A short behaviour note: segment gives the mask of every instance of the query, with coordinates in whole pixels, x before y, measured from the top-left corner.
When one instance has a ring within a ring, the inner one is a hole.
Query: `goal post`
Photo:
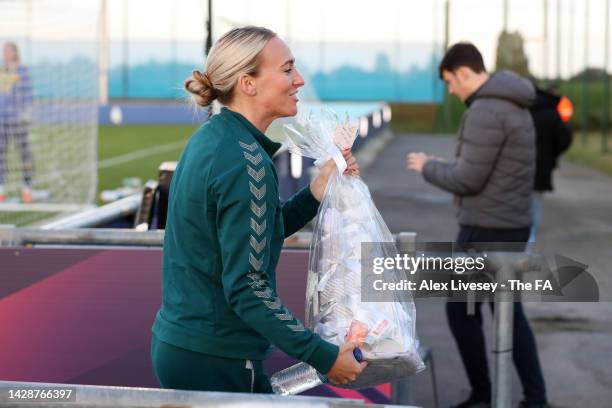
[[[99,0],[72,1],[68,0],[0,0],[0,47],[2,51],[0,69],[0,224],[24,225],[55,215],[91,205],[94,201],[97,184],[98,51]]]

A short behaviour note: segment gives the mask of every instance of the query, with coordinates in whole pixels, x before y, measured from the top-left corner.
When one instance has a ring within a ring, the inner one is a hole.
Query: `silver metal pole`
[[[548,41],[548,0],[543,0],[543,31],[542,54],[543,52],[542,59],[543,57],[542,63],[543,71],[542,75],[542,79],[548,79],[549,71],[548,73],[549,68]]]
[[[120,407],[137,407],[148,408],[188,406],[195,408],[213,407],[260,408],[287,407],[302,408],[311,407],[316,408],[339,407],[365,407],[364,401],[358,400],[302,396],[282,396],[271,394],[251,394],[220,392],[188,391],[167,389],[84,385],[70,384],[60,384],[25,382],[0,381],[0,405],[4,407],[56,407],[67,408],[87,406],[93,408]],[[76,400],[67,401],[39,402],[13,401],[9,399],[8,389],[69,389],[73,390],[71,394]],[[377,404],[371,407],[383,407]]]
[[[508,32],[508,0],[503,0],[503,32]]]
[[[605,21],[604,48],[604,73],[603,88],[604,92],[603,103],[602,138],[601,143],[601,151],[607,154],[608,150],[609,125],[610,109],[610,90],[609,67],[609,55],[610,33],[610,0],[606,0],[605,5]]]
[[[569,81],[573,73],[574,47],[575,36],[574,35],[574,14],[575,7],[574,0],[570,0],[569,5],[570,6],[569,13],[569,18],[568,41],[567,63],[568,83],[573,91],[574,88],[573,83]],[[568,91],[569,94],[569,88]]]
[[[444,52],[448,50],[449,46],[450,36],[450,27],[451,22],[450,9],[450,0],[445,0],[444,7]],[[447,88],[445,86],[443,105],[443,121],[444,131],[447,132],[450,130],[451,124],[451,104],[449,99],[450,95]]]
[[[508,288],[504,288],[501,284],[507,284],[508,280],[514,279],[521,274],[531,271],[540,271],[545,262],[543,256],[539,254],[509,252],[505,253],[487,252],[488,260],[496,271],[496,280],[500,285],[500,289],[495,293],[494,328],[494,344],[493,348],[494,358],[493,397],[493,408],[510,408],[512,400],[512,367],[514,308],[514,293]]]
[[[209,53],[212,46],[212,39],[213,21],[212,0],[208,0],[207,3],[207,7],[208,17],[206,21],[206,28],[207,34],[205,46],[205,53],[207,57]]]
[[[122,87],[123,85],[122,96],[124,98],[129,98],[129,73],[130,69],[129,64],[129,15],[128,17],[129,9],[129,0],[124,0],[123,17],[123,44],[122,79]]]
[[[436,103],[436,96],[438,92],[439,81],[437,73],[437,60],[436,55],[437,51],[438,31],[438,16],[437,9],[438,1],[432,1],[432,27],[433,31],[432,38],[432,68],[432,103]]]
[[[65,229],[59,230],[45,230],[34,228],[0,228],[0,246],[6,246],[47,245],[99,245],[122,246],[162,246],[164,234],[164,230],[144,231],[139,231],[128,229],[110,229],[88,228]]]
[[[396,241],[399,251],[402,252],[413,253],[416,249],[415,244],[416,246],[416,232],[400,232],[396,237]]]
[[[78,228],[71,226],[63,229],[17,228],[10,226],[0,226],[0,246],[47,245],[122,245],[145,246],[163,246],[164,230],[139,231],[131,229]],[[312,232],[299,232],[286,239],[284,249],[309,249],[312,238]],[[397,235],[396,240],[400,251],[413,252],[416,234],[403,232]]]
[[[510,252],[486,251],[488,264],[491,271],[495,271],[495,278],[501,287],[495,292],[494,327],[494,343],[493,348],[494,360],[494,371],[492,389],[493,393],[492,404],[493,408],[511,408],[512,396],[512,370],[514,293],[510,288],[506,288],[508,280],[513,279],[520,274],[528,272],[541,270],[545,262],[543,255],[520,252]],[[467,255],[472,256],[474,255],[456,252],[453,256],[465,257]]]
[[[589,101],[589,47],[589,33],[590,13],[589,0],[585,0],[584,7],[584,68],[582,82],[582,103],[581,110],[582,116],[581,120],[582,142],[586,146],[588,134],[588,123]]]
[[[123,216],[128,216],[136,213],[142,201],[142,194],[136,194],[116,201],[101,207],[94,208],[45,224],[40,228],[44,230],[93,227],[105,224]]]
[[[556,21],[556,26],[557,31],[556,38],[556,80],[560,82],[561,76],[561,32],[562,34],[561,27],[562,23],[561,16],[561,12],[562,4],[561,0],[557,0]]]
[[[512,361],[513,339],[513,318],[514,304],[511,293],[501,290],[495,294],[494,327],[494,346],[492,351],[494,355],[493,407],[498,408],[510,408],[512,400]],[[514,279],[514,271],[512,267],[505,267],[497,273],[499,283],[506,282],[510,279]]]
[[[179,83],[178,56],[178,41],[177,18],[177,7],[179,7],[180,2],[170,2],[171,11],[170,15],[171,25],[171,38],[170,42],[171,54],[172,74],[173,76],[172,81],[175,83]]]
[[[413,403],[412,382],[411,377],[407,377],[395,381],[391,383],[391,403],[399,405],[407,405]],[[401,232],[395,237],[397,249],[401,253],[406,253],[411,254],[415,252],[416,248],[416,233],[412,232]]]
[[[100,6],[99,25],[99,31],[100,39],[99,37],[98,74],[98,100],[100,104],[108,104],[108,50],[109,42],[107,12],[107,0],[101,0]]]

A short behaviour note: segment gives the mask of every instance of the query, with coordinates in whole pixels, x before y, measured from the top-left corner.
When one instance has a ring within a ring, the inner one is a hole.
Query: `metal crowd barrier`
[[[137,212],[142,200],[142,194],[134,194],[106,205],[89,209],[54,221],[49,222],[39,227],[44,230],[65,229],[94,227],[107,224],[123,216],[131,216]]]
[[[164,230],[144,231],[113,229],[78,228],[72,229],[52,229],[0,227],[0,247],[44,246],[51,245],[99,245],[159,247],[163,245]],[[495,294],[494,327],[494,352],[493,406],[497,408],[510,407],[512,386],[511,382],[513,339],[513,305],[512,294],[501,291]],[[498,272],[497,280],[507,280],[526,272],[536,270],[543,260],[530,254],[495,252],[487,252],[488,261],[496,264]],[[143,401],[160,401],[160,399],[178,396],[186,401],[197,401],[202,394],[169,394],[165,391],[138,389],[128,389],[113,387],[85,387],[83,393],[94,402],[107,400],[98,398],[107,395],[127,395],[125,401],[133,401],[150,392],[158,392],[148,399],[143,396]],[[409,379],[401,379],[393,384],[394,403],[406,403],[411,400],[410,383]],[[415,251],[416,233],[404,232],[395,236],[400,252],[411,252]],[[288,238],[285,248],[308,248],[311,240],[311,232],[302,232]],[[198,406],[213,406],[212,401],[238,402],[243,396],[226,396],[222,394],[209,394]],[[259,404],[264,405],[286,404],[288,400],[284,397],[280,399],[271,395],[260,399],[252,399],[247,405]],[[332,406],[324,399],[308,400],[309,406]],[[466,256],[466,253],[457,253],[452,256]],[[158,406],[153,404],[136,406]],[[333,404],[337,404],[339,400],[333,400]],[[1,387],[7,383],[0,382]],[[299,405],[299,398],[295,403]]]
[[[154,408],[209,408],[213,407],[256,408],[290,407],[295,408],[328,408],[337,407],[342,408],[363,407],[367,405],[361,400],[300,396],[281,396],[265,394],[254,394],[190,391],[143,388],[99,386],[0,381],[0,406],[15,408],[43,408],[47,407],[60,408],[88,407],[93,408],[112,408],[131,407]],[[21,399],[10,398],[9,390],[26,390],[29,389],[37,390],[64,389],[72,389],[72,401],[51,400],[45,401],[40,400],[32,401]],[[377,404],[368,404],[367,407],[384,407]]]
[[[130,229],[75,228],[69,229],[56,229],[22,228],[4,227],[0,226],[0,246],[11,247],[45,245],[97,245],[120,246],[162,246],[164,234],[164,230],[142,231],[138,231]]]
[[[60,229],[20,228],[0,225],[0,247],[11,247],[45,245],[94,245],[150,247],[158,247],[163,246],[164,230],[139,231],[131,229],[78,228]],[[309,249],[312,233],[308,232],[299,232],[289,237],[285,242],[284,248]],[[416,233],[403,232],[396,235],[397,242],[404,250],[413,248],[416,237]]]

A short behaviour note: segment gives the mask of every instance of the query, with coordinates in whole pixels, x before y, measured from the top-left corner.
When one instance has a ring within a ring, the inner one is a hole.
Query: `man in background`
[[[562,118],[558,110],[561,97],[553,91],[547,91],[540,89],[536,89],[536,101],[530,108],[536,131],[536,160],[533,201],[533,222],[529,239],[529,243],[535,243],[539,224],[541,219],[541,205],[543,194],[554,189],[552,174],[557,165],[558,159],[562,153],[568,149],[572,141],[572,129]]]
[[[527,243],[532,222],[532,195],[535,166],[535,129],[528,109],[535,97],[535,89],[530,82],[510,72],[503,71],[490,76],[486,71],[481,53],[471,43],[458,43],[449,48],[439,66],[439,76],[447,85],[449,92],[466,104],[468,109],[462,117],[454,162],[447,162],[421,152],[407,154],[407,168],[422,173],[426,181],[454,194],[459,227],[457,243],[463,246],[476,242],[499,243],[514,242]],[[456,408],[490,408],[492,394],[486,355],[485,339],[482,328],[481,302],[476,303],[474,316],[467,313],[467,303],[448,301],[446,308],[450,328],[459,350],[472,390],[468,399],[458,404]],[[520,302],[514,302],[513,359],[523,386],[525,398],[520,407],[547,407],[546,391],[534,337]]]

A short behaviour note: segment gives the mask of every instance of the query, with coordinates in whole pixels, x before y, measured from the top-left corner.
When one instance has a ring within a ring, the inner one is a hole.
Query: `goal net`
[[[93,202],[97,184],[97,163],[98,25],[98,0],[71,1],[67,0],[0,0],[0,47],[2,51],[0,69],[0,224],[27,225],[64,212],[76,210]]]

